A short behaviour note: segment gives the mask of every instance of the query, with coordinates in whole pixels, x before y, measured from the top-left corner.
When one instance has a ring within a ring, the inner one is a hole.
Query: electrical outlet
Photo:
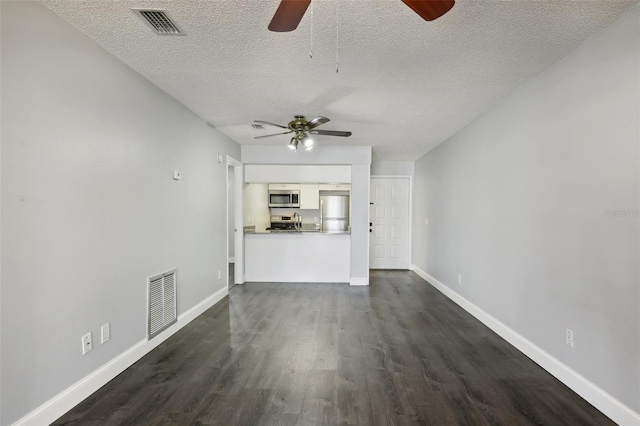
[[[462,279],[461,274],[458,274],[458,285],[462,285]]]
[[[222,276],[221,274],[221,270],[218,270],[218,280],[220,280]]]
[[[569,329],[566,329],[565,342],[567,345],[573,348],[574,346],[574,338],[573,331]]]
[[[103,344],[110,340],[110,324],[108,323],[106,324],[104,324],[101,328],[101,344]]]
[[[92,338],[91,333],[88,333],[83,336],[82,337],[82,350],[83,356],[92,350]]]

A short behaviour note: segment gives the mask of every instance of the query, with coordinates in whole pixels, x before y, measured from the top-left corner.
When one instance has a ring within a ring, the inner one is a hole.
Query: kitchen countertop
[[[295,235],[310,234],[335,235],[349,235],[351,231],[339,232],[334,232],[326,233],[322,232],[312,224],[303,224],[303,227],[301,231],[291,230],[256,230],[254,225],[245,226],[243,229],[245,235],[256,234],[263,235],[268,234],[281,235],[285,234],[286,235],[291,234]]]
[[[250,234],[259,235],[264,235],[268,234],[279,235],[297,235],[310,234],[333,235],[347,235],[351,233],[349,231],[343,232],[322,233],[318,230],[313,230],[291,231],[278,231],[266,230],[262,231],[248,230],[244,230],[244,235],[252,235]]]

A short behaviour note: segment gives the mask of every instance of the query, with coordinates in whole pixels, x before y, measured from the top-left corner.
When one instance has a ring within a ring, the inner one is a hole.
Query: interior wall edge
[[[353,275],[350,279],[349,284],[351,286],[369,286],[369,277],[353,277]]]
[[[414,272],[428,284],[432,286],[505,340],[591,404],[615,422],[621,425],[640,425],[640,413],[636,412],[601,388],[584,377],[494,317],[453,290],[449,287],[418,267],[412,264],[410,269]]]
[[[108,362],[69,387],[20,419],[11,426],[35,426],[50,424],[59,418],[143,357],[191,322],[207,310],[215,305],[228,295],[228,288],[224,287],[191,308],[179,316],[177,322],[152,339],[151,340],[143,339]]]

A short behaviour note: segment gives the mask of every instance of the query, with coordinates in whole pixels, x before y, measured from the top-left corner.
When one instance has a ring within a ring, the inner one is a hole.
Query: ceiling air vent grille
[[[158,35],[184,35],[168,16],[164,10],[150,10],[134,9],[134,11],[142,17]]]
[[[152,338],[177,321],[176,308],[176,271],[173,270],[168,272],[148,278],[148,339]]]
[[[254,124],[256,123],[252,124],[251,123],[251,127],[254,129],[259,130],[265,130],[265,129],[264,125],[260,124]]]

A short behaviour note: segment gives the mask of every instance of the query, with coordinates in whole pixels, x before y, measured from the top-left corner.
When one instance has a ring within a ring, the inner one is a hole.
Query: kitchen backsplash
[[[297,212],[302,216],[302,224],[314,224],[319,223],[320,213],[320,209],[302,209],[280,208],[270,208],[271,215],[282,216],[293,216],[294,213]]]

